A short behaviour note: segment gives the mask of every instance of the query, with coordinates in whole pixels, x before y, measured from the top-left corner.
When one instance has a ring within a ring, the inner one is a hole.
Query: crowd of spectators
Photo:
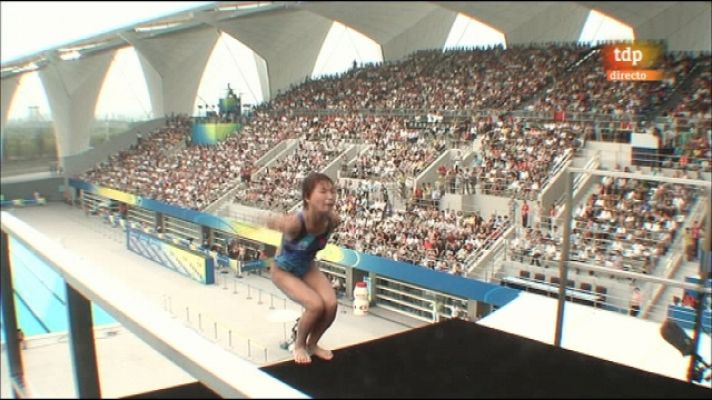
[[[115,154],[111,155],[107,161],[102,162],[94,168],[79,176],[79,178],[94,184],[148,197],[157,194],[152,190],[154,181],[159,179],[163,171],[158,168],[161,164],[177,160],[176,154],[166,149],[180,149],[180,145],[185,143],[190,133],[191,120],[187,116],[180,115],[166,119],[166,126],[156,130],[145,137],[139,132],[137,142],[128,149]]]
[[[676,167],[689,170],[699,169],[709,173],[712,169],[712,56],[708,55],[701,58],[697,64],[698,74],[689,86],[687,90],[679,94],[679,100],[658,119],[668,120],[672,123],[658,123],[656,127],[660,131],[666,146],[675,148],[675,153],[670,163],[675,162]]]
[[[532,227],[527,227],[520,230],[520,234],[516,235],[509,242],[509,247],[511,259],[537,266],[548,267],[552,261],[558,261],[560,258],[561,235],[559,231],[558,226],[554,225],[547,229],[538,224]]]
[[[674,85],[684,78],[692,66],[691,58],[683,55],[667,55],[663,67],[673,77],[661,82],[626,83],[606,81],[599,57],[590,57],[575,65],[590,50],[584,46],[573,44],[540,47],[530,46],[478,50],[420,51],[402,61],[356,67],[341,75],[318,80],[308,80],[256,109],[240,132],[211,147],[189,144],[190,118],[182,116],[168,120],[166,127],[79,177],[93,183],[199,211],[236,187],[235,202],[284,212],[300,202],[299,182],[310,170],[321,169],[345,151],[348,143],[357,142],[366,146],[366,150],[343,167],[341,177],[381,181],[377,190],[346,187],[340,208],[345,221],[336,236],[339,245],[462,275],[467,260],[486,246],[510,223],[508,217],[494,216],[485,221],[480,215],[437,210],[438,201],[447,190],[465,194],[478,192],[534,200],[554,169],[581,146],[590,127],[570,122],[535,123],[497,114],[512,110],[549,85],[548,93],[530,107],[542,111],[579,111],[616,114],[645,112],[667,100]],[[405,211],[393,211],[384,184],[389,181],[401,182],[415,177],[455,143],[468,143],[481,136],[481,149],[469,165],[443,166],[438,181],[415,188],[416,201]],[[641,209],[637,185],[627,192],[602,192],[592,201],[630,205],[642,217],[649,211],[657,218],[667,215],[667,197],[657,198],[649,210]],[[700,84],[689,101],[675,109],[675,113],[694,113],[709,104],[709,73],[699,75]],[[260,170],[255,162],[284,139],[300,139],[293,154]],[[581,229],[581,249],[592,239],[607,239],[618,227],[602,227],[595,217]],[[708,131],[699,130],[689,135],[682,148],[693,155],[710,153]],[[637,223],[629,226],[627,214],[621,221],[629,241],[643,247],[650,238],[636,235],[646,230]],[[459,120],[443,120],[441,111],[496,109],[489,115],[475,114]],[[531,229],[523,239],[534,249],[548,244],[547,233]],[[425,123],[412,125],[412,113],[360,113],[364,110],[409,110],[427,116]],[[296,113],[299,109],[339,111],[325,115]],[[610,211],[617,221],[626,212],[595,209],[607,218]],[[655,237],[655,248],[660,247],[667,237]],[[677,187],[668,191],[683,197]]]
[[[437,181],[420,183],[412,192],[412,200],[416,202],[431,202],[436,205],[445,193],[474,194],[480,193],[514,198],[534,200],[550,178],[571,154],[583,146],[587,127],[582,123],[556,122],[539,123],[525,122],[519,118],[508,116],[490,124],[482,137],[481,151],[475,152],[471,160],[465,163],[457,156],[450,165],[441,164],[437,169],[438,175]]]
[[[580,259],[589,260],[594,259],[596,263],[619,269],[631,269],[639,272],[650,273],[661,257],[665,255],[689,212],[696,195],[694,190],[684,185],[604,176],[594,193],[574,211],[575,228],[572,243],[572,255]]]
[[[546,94],[527,107],[529,110],[552,113],[561,111],[570,112],[604,114],[618,116],[641,116],[651,111],[669,98],[677,84],[681,83],[692,68],[695,60],[686,53],[665,53],[660,68],[666,75],[662,81],[626,81],[608,80],[600,54],[594,53],[580,63],[573,72],[560,79],[556,79],[553,85],[546,90]]]
[[[422,134],[416,129],[390,129],[386,128],[380,138],[374,141],[365,142],[370,145],[344,172],[347,177],[363,179],[382,179],[388,181],[396,181],[403,175],[410,177],[415,177],[427,167],[447,148],[447,143],[443,136],[428,133]],[[403,121],[399,121],[395,124],[401,125]]]
[[[443,131],[435,128],[436,124],[427,124],[425,129],[409,128],[405,117],[363,115],[352,113],[356,108],[414,108],[419,109],[478,108],[478,101],[463,93],[478,92],[481,106],[507,110],[503,103],[515,97],[508,90],[514,88],[521,94],[526,94],[529,87],[540,88],[548,82],[555,82],[588,49],[575,45],[562,46],[497,48],[462,51],[421,51],[401,62],[355,68],[339,77],[309,81],[278,97],[266,107],[258,109],[238,139],[233,137],[213,148],[191,146],[168,157],[162,157],[149,147],[163,148],[163,143],[143,142],[138,145],[135,152],[115,156],[99,169],[88,174],[90,180],[134,193],[140,193],[172,204],[202,209],[228,190],[224,186],[233,184],[236,171],[248,185],[255,170],[254,160],[265,153],[253,148],[269,149],[278,139],[297,137],[304,134],[340,140],[357,140],[372,146],[341,172],[348,177],[396,180],[415,176],[427,167],[449,144]],[[566,142],[563,147],[539,147],[552,141],[550,136],[560,133],[525,126],[521,123],[492,123],[492,117],[478,118],[472,117],[472,121],[453,125],[449,135],[473,139],[478,133],[488,133],[484,139],[482,157],[476,157],[472,166],[455,166],[444,174],[445,185],[439,190],[458,190],[463,193],[473,192],[475,180],[483,192],[532,198],[543,185],[551,166],[562,153],[552,156],[553,149],[573,147]],[[310,117],[267,112],[301,107],[334,108],[352,112],[341,115]],[[683,144],[691,158],[708,152],[708,142],[701,133]],[[588,67],[602,74],[597,57],[588,57],[572,76],[584,80],[583,86],[596,74],[586,73]],[[689,69],[689,58],[668,56],[665,65],[676,71]],[[258,187],[244,190],[239,197],[249,204],[269,193]],[[423,87],[414,94],[433,93],[423,98],[408,96],[411,81]],[[457,104],[445,105],[436,98],[444,93],[451,93],[444,98]],[[505,85],[497,88],[472,88],[468,85]],[[580,126],[571,126],[571,133],[580,137]],[[389,93],[402,96],[382,103]],[[531,153],[533,148],[544,148],[552,151]],[[535,76],[548,76],[547,82],[540,82]],[[561,97],[571,88],[560,88]],[[275,198],[284,198],[283,193],[275,193]],[[596,100],[608,104],[610,98]]]
[[[695,190],[686,185],[604,176],[594,188],[593,193],[573,210],[573,222],[570,246],[570,259],[619,270],[627,270],[649,274],[653,272],[660,259],[666,254],[685,221],[696,197]],[[527,228],[522,236],[510,242],[513,259],[534,265],[543,265],[543,261],[558,260],[560,256],[561,233],[557,224],[537,225],[533,228]],[[624,172],[630,172],[626,166]]]
[[[280,120],[275,121],[269,115],[255,115],[250,126],[244,128],[243,134],[233,135],[215,145],[200,145],[174,146],[178,143],[190,141],[190,118],[183,116],[167,121],[167,126],[158,130],[146,138],[139,138],[138,143],[129,149],[111,156],[108,161],[81,175],[80,178],[95,184],[154,199],[170,204],[198,210],[203,209],[228,191],[247,172],[248,176],[255,161],[287,136]],[[270,129],[258,129],[264,126]]]
[[[525,123],[515,118],[508,118],[504,121],[497,121],[494,128],[484,134],[481,144],[481,151],[475,155],[470,165],[460,166],[458,162],[449,168],[444,166],[439,171],[444,191],[465,194],[471,193],[476,194],[479,187],[481,193],[516,198],[535,199],[552,174],[563,162],[567,157],[583,146],[585,134],[583,123],[553,122],[543,124]]]
[[[235,195],[235,201],[258,208],[285,212],[301,202],[301,182],[312,170],[321,170],[345,150],[345,143],[332,141],[312,141],[300,140],[292,153],[272,165],[266,166],[258,178],[253,177],[247,182],[241,183]]]
[[[289,91],[277,96],[267,107],[274,110],[291,109],[336,109],[340,110],[381,109],[472,110],[494,108],[505,110],[513,110],[524,100],[564,73],[566,67],[576,61],[586,47],[576,44],[552,44],[544,46],[511,46],[506,50],[500,47],[470,50],[437,50],[419,51],[400,62],[389,62],[352,69],[346,73],[336,77],[317,80],[308,80]]]
[[[699,72],[686,92],[680,94],[680,101],[667,113],[674,116],[698,116],[708,119],[712,119],[712,55],[707,55],[699,58],[696,64]]]
[[[406,129],[407,118],[391,116],[363,116],[354,114],[321,116],[283,116],[275,118],[271,113],[258,111],[238,135],[233,135],[215,145],[199,145],[175,146],[190,141],[190,119],[182,118],[146,138],[140,138],[137,144],[126,151],[122,151],[80,177],[90,182],[192,209],[202,209],[235,186],[241,186],[234,200],[249,205],[283,209],[299,201],[298,185],[294,184],[307,170],[323,168],[344,150],[347,142],[358,142],[369,146],[367,152],[370,157],[360,157],[344,170],[344,176],[361,178],[374,177],[393,181],[403,176],[415,176],[428,166],[446,147],[445,137],[420,134],[417,129]],[[300,138],[299,146],[292,155],[263,171],[258,180],[252,178],[258,169],[256,161],[283,139]]]
[[[399,182],[408,177],[415,177],[434,161],[448,147],[448,143],[474,138],[469,129],[461,128],[468,122],[456,122],[446,127],[433,127],[434,123],[426,123],[420,128],[412,126],[408,117],[349,114],[314,116],[280,116],[292,136],[301,138],[299,146],[289,157],[261,171],[259,181],[254,177],[239,189],[233,200],[246,205],[265,207],[270,209],[285,210],[299,202],[298,182],[307,170],[321,169],[345,150],[348,143],[357,143],[365,145],[361,154],[352,160],[344,160],[341,166],[341,178],[378,179],[385,182]]]
[[[461,211],[441,210],[437,207],[420,204],[412,204],[405,210],[392,210],[388,208],[387,193],[379,183],[353,180],[348,186],[340,188],[340,200],[337,204],[337,210],[342,218],[342,224],[332,238],[337,245],[358,251],[419,265],[438,271],[459,275],[464,275],[473,258],[491,246],[510,224],[509,217],[492,215],[486,220],[478,212],[466,214]]]

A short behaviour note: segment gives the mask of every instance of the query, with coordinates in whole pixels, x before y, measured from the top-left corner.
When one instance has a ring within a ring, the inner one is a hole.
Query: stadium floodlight
[[[81,57],[81,53],[75,50],[71,50],[73,51],[63,52],[60,53],[60,58],[65,61],[77,60]]]
[[[162,24],[158,24],[143,26],[141,26],[134,28],[134,31],[139,33],[146,32],[151,32],[163,30],[170,28],[175,27],[180,25],[180,22],[170,22],[168,23]]]
[[[268,6],[273,3],[270,1],[260,1],[254,2],[249,3],[245,2],[240,2],[231,4],[223,5],[217,7],[217,11],[234,11],[251,9]]]

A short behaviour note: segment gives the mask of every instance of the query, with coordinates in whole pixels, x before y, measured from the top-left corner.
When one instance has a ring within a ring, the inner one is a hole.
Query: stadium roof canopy
[[[116,51],[132,45],[137,52],[146,79],[154,115],[191,112],[202,74],[221,32],[228,34],[252,49],[260,57],[256,57],[262,90],[268,100],[311,74],[324,41],[335,20],[365,35],[380,45],[384,61],[395,61],[418,50],[443,48],[453,23],[460,12],[502,32],[508,45],[549,42],[577,42],[591,9],[595,9],[632,27],[637,40],[665,40],[669,51],[710,51],[712,44],[712,2],[481,2],[477,1],[409,2],[259,2],[241,1],[237,2],[218,2],[94,36],[27,56],[2,65],[2,126],[6,121],[9,103],[23,73],[38,70],[47,94],[56,126],[60,156],[68,156],[86,150],[88,143],[88,129],[101,85]],[[73,138],[63,135],[73,131]]]

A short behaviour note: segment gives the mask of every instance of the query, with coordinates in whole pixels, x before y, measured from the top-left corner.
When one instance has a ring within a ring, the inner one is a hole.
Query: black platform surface
[[[443,398],[447,397],[470,398],[479,397],[514,398],[712,398],[712,390],[693,384],[578,353],[461,320],[447,320],[441,322],[379,339],[336,350],[334,359],[328,362],[315,358],[311,364],[299,365],[291,361],[260,368],[266,372],[310,396],[317,398]]]
[[[123,399],[217,399],[222,398],[214,392],[199,382],[195,382],[167,388],[121,397]]]

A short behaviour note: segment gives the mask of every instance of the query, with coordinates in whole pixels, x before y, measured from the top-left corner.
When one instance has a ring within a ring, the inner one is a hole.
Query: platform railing
[[[100,398],[101,394],[92,324],[91,303],[96,303],[127,329],[151,347],[220,396],[225,398],[246,397],[269,398],[307,398],[307,395],[260,370],[250,362],[226,351],[217,344],[175,319],[161,307],[130,288],[118,283],[100,269],[63,248],[59,242],[54,241],[8,212],[1,212],[2,239],[1,246],[2,297],[3,327],[7,343],[9,370],[15,397],[23,397],[22,388],[27,388],[17,336],[17,321],[13,298],[12,271],[9,250],[10,237],[20,242],[37,255],[63,279],[67,289],[70,353],[77,397],[84,398]]]
[[[559,282],[568,282],[567,275],[571,266],[589,271],[602,272],[617,276],[631,278],[643,282],[650,282],[687,289],[696,290],[702,300],[702,294],[711,295],[712,290],[705,287],[705,279],[700,279],[699,285],[692,285],[688,283],[634,272],[615,270],[589,264],[569,260],[573,202],[573,184],[574,174],[590,174],[598,176],[608,176],[614,178],[636,179],[693,186],[703,189],[700,200],[707,210],[710,206],[710,190],[712,186],[710,181],[625,172],[568,167],[564,190],[565,196],[563,223],[563,239],[561,256],[558,262]],[[705,218],[704,229],[705,235],[701,245],[704,255],[700,263],[699,272],[700,277],[707,277],[711,269],[709,257],[712,244],[710,233],[712,229],[712,216],[708,213]],[[559,287],[556,326],[554,341],[555,347],[561,347],[563,332],[563,323],[565,303],[565,287],[562,283]],[[694,332],[691,349],[698,349],[700,332],[702,325],[703,308],[700,301],[696,309]],[[691,357],[688,375],[688,381],[692,382],[694,372],[696,368],[696,357]]]

